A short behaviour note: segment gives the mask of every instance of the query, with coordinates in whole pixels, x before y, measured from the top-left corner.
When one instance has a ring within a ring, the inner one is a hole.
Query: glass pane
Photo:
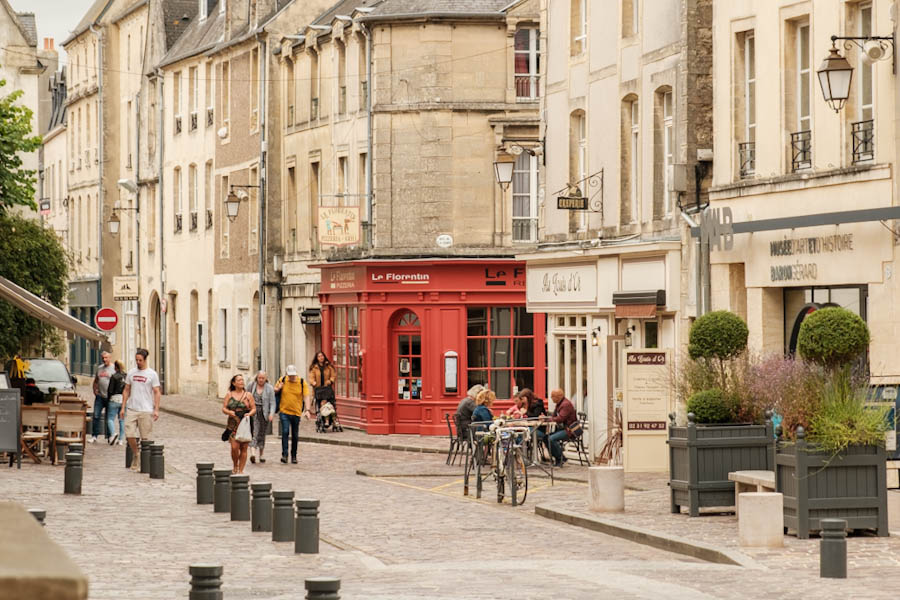
[[[411,336],[411,343],[410,354],[415,355],[421,356],[421,337],[417,335],[415,336]]]
[[[540,395],[534,388],[534,370],[526,369],[514,370],[515,384],[517,388],[516,392],[526,388],[533,390],[536,394]]]
[[[514,367],[530,367],[534,366],[534,342],[532,338],[522,338],[514,340],[515,346]]]
[[[654,321],[647,321],[644,326],[644,347],[649,348],[658,348],[658,323]]]
[[[746,46],[746,54],[745,58],[747,65],[747,74],[750,79],[755,79],[755,37],[751,36],[748,36]]]
[[[409,354],[410,336],[401,335],[397,337],[398,343],[398,349],[397,347],[398,354]]]
[[[576,394],[577,384],[577,342],[574,338],[569,340],[568,373],[568,382],[567,386],[564,390],[565,394],[571,399]]]
[[[800,116],[808,119],[810,112],[810,74],[808,71],[800,75]],[[806,121],[806,127],[802,126],[800,130],[804,130],[808,129],[808,121]]]
[[[421,364],[421,357],[413,357],[411,360],[411,377],[422,377]]]
[[[483,307],[479,307],[475,308],[467,308],[467,336],[483,336],[487,335],[487,309]]]
[[[569,317],[569,326],[572,327],[576,327],[577,325],[577,317],[573,316],[571,317]]]
[[[830,290],[830,301],[860,316],[860,298],[861,296],[859,288],[838,288]]]
[[[491,335],[510,335],[511,321],[511,309],[506,307],[493,307],[491,310]]]
[[[488,384],[488,371],[484,370],[467,370],[467,389],[477,384],[486,385]]]
[[[514,326],[513,335],[520,336],[530,336],[534,334],[533,319],[533,315],[528,313],[525,307],[516,307],[514,310]]]
[[[510,361],[510,338],[497,338],[495,339],[491,339],[491,366],[500,367],[506,367],[511,366]]]
[[[799,43],[799,54],[798,61],[800,69],[809,69],[809,25],[800,28]]]
[[[508,370],[491,370],[491,388],[495,393],[498,399],[507,399],[511,397],[511,372]]]
[[[581,386],[582,396],[581,401],[578,407],[580,412],[587,412],[589,394],[588,381],[588,352],[587,339],[582,337],[581,342]]]
[[[529,41],[529,37],[530,29],[521,29],[516,32],[515,37],[515,50],[528,50]]]
[[[566,375],[566,365],[565,358],[566,342],[564,338],[560,338],[558,340],[557,355],[557,377],[556,381],[553,385],[553,387],[562,387],[565,385]]]
[[[564,327],[566,322],[565,317],[562,316],[557,318],[557,325],[560,327]]]
[[[487,367],[487,339],[468,339],[467,342],[468,368]]]
[[[747,103],[748,121],[748,125],[752,125],[756,123],[755,104],[755,81],[748,82],[748,94]],[[747,140],[750,141],[755,141],[753,140]]]

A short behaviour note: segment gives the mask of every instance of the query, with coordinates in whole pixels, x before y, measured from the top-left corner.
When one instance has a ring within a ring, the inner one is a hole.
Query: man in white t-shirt
[[[137,446],[138,432],[142,440],[151,440],[153,422],[158,419],[161,393],[159,377],[155,370],[147,367],[147,357],[149,353],[146,349],[138,348],[135,358],[137,368],[130,371],[127,375],[119,417],[125,419],[125,433],[134,458],[131,465],[132,470],[137,471],[139,463],[137,459],[139,452]]]

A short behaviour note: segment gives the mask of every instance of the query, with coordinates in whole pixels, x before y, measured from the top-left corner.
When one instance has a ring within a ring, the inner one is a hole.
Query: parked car
[[[36,357],[22,359],[29,363],[25,378],[33,378],[37,387],[45,394],[49,393],[51,387],[58,391],[74,391],[77,380],[75,376],[71,375],[64,363],[56,359]],[[19,387],[16,380],[11,380],[12,387]],[[24,387],[24,378],[20,382]],[[9,365],[6,372],[10,371]]]

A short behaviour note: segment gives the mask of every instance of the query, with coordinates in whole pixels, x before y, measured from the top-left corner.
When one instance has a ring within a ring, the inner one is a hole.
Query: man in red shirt
[[[557,429],[547,437],[549,444],[551,454],[557,467],[561,467],[563,462],[563,457],[562,442],[569,439],[567,428],[577,422],[577,416],[575,408],[571,401],[564,396],[563,390],[559,389],[554,389],[551,393],[551,399],[555,405],[555,409],[550,420],[557,424]]]

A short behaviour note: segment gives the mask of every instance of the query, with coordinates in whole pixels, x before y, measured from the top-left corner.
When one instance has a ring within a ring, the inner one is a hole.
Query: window
[[[553,322],[553,339],[547,344],[548,358],[555,363],[555,379],[549,387],[563,389],[576,408],[577,412],[586,412],[589,389],[587,383],[590,355],[588,350],[587,319],[584,315],[558,315]]]
[[[337,396],[355,398],[361,397],[362,387],[362,358],[359,354],[360,346],[360,308],[353,306],[338,306],[333,308],[332,327],[332,354],[331,359],[336,372],[335,392]]]
[[[128,100],[126,107],[126,113],[125,117],[126,125],[126,168],[131,169],[132,167],[132,118],[133,120],[132,111],[132,101]]]
[[[655,191],[654,196],[654,218],[661,218],[671,214],[673,207],[673,198],[674,194],[671,190],[674,165],[674,143],[673,104],[674,100],[672,90],[667,88],[657,92],[654,116],[655,123],[654,132],[655,141],[654,146]]]
[[[222,84],[221,97],[222,106],[221,108],[223,123],[227,128],[230,118],[230,73],[229,62],[222,62],[222,76],[221,80]]]
[[[571,0],[570,7],[570,36],[571,40],[570,47],[570,52],[571,56],[576,56],[581,54],[586,50],[587,32],[587,0]]]
[[[132,67],[131,58],[131,36],[129,33],[126,38],[126,71],[130,71]]]
[[[226,210],[219,210],[220,218],[221,244],[220,253],[220,258],[228,258],[230,255],[230,227],[231,223],[226,214]],[[219,197],[224,199],[229,190],[229,177],[224,175],[221,179],[221,193]]]
[[[338,189],[337,193],[342,196],[349,193],[349,171],[347,161],[347,156],[338,157]],[[344,204],[346,205],[346,201],[343,197],[338,200],[344,200]]]
[[[148,222],[147,227],[148,234],[146,243],[148,252],[155,252],[156,231],[157,209],[157,196],[155,184],[150,184],[148,188],[147,199]]]
[[[174,206],[174,211],[176,215],[181,215],[182,211],[181,194],[181,169],[177,166],[173,172],[173,183],[172,194]]]
[[[294,77],[294,62],[290,58],[286,58],[284,64],[286,92],[286,125],[291,127],[294,123],[295,113],[295,97],[296,85]]]
[[[180,117],[182,111],[181,100],[181,72],[179,71],[173,74],[173,113],[177,118]]]
[[[514,40],[514,59],[516,99],[525,101],[538,99],[539,95],[539,30],[535,28],[521,28],[516,32]]]
[[[534,389],[535,373],[534,323],[532,314],[527,313],[525,307],[468,307],[467,312],[467,388],[477,384],[487,385],[502,399],[510,398],[522,388]]]
[[[368,61],[366,55],[367,49],[367,43],[366,39],[362,34],[358,34],[356,39],[358,51],[357,66],[359,86],[359,110],[367,110],[368,95],[367,74]]]
[[[196,115],[198,110],[199,96],[199,84],[198,71],[197,67],[191,67],[189,71],[190,86],[189,89],[189,104],[192,115]],[[192,124],[192,128],[196,128],[196,123],[195,120]]]
[[[192,164],[189,167],[189,208],[191,215],[191,230],[197,230],[198,196],[198,186],[196,165]]]
[[[639,219],[639,156],[640,152],[639,137],[639,105],[637,101],[633,101],[630,106],[630,167],[629,171],[630,179],[630,208],[631,222],[636,223]]]
[[[852,161],[856,163],[874,160],[874,90],[873,65],[863,59],[864,53],[860,48],[857,63],[859,70],[858,84],[857,121],[851,124],[852,142]],[[872,33],[873,6],[869,1],[858,6],[859,16],[858,35],[862,37],[870,37]]]
[[[319,162],[310,162],[308,190],[309,221],[312,225],[312,229],[310,242],[313,247],[317,247],[317,240],[318,230],[317,226],[318,220],[319,192]]]
[[[148,157],[152,160],[155,153],[158,111],[156,110],[157,104],[157,94],[156,79],[149,81],[149,97],[148,130],[148,138],[147,143]]]
[[[218,313],[217,332],[217,354],[221,363],[226,363],[230,361],[228,338],[228,309],[219,309]]]
[[[205,165],[204,182],[204,205],[207,214],[206,221],[206,228],[209,229],[212,225],[212,206],[211,199],[213,192],[212,185],[213,187],[212,161],[208,161]]]
[[[659,339],[659,323],[656,321],[644,321],[643,344],[642,344],[644,348],[658,348]]]
[[[537,201],[538,179],[538,158],[523,151],[517,158],[514,165],[512,187],[513,214],[512,219],[512,238],[514,242],[535,242],[537,238]]]
[[[320,100],[319,87],[319,59],[318,55],[315,51],[311,51],[309,55],[310,65],[310,115],[309,120],[314,120],[318,119],[320,106],[319,105]]]
[[[250,233],[248,242],[249,248],[249,254],[254,254],[258,252],[259,248],[258,231],[259,231],[258,222],[259,218],[258,197],[259,187],[251,187],[248,189],[249,203],[248,218],[249,222],[248,227]],[[250,168],[250,185],[254,186],[258,186],[259,181],[258,174],[258,167],[255,166]]]
[[[205,66],[205,88],[204,92],[205,98],[205,104],[207,112],[206,121],[207,126],[213,126],[213,114],[214,110],[212,98],[213,94],[213,86],[214,74],[212,62],[207,62]]]
[[[584,192],[587,166],[586,117],[583,110],[576,110],[570,116],[570,134],[569,181]],[[586,213],[581,211],[570,211],[569,231],[585,231],[587,223]]]
[[[259,125],[259,84],[259,53],[258,48],[253,48],[250,53],[250,68],[251,72],[250,91],[250,130],[253,131],[257,129]]]
[[[347,110],[347,95],[346,72],[346,45],[341,41],[336,39],[336,44],[338,55],[338,75],[337,79],[338,91],[338,114],[345,114]]]
[[[639,31],[639,25],[640,21],[639,14],[639,0],[622,0],[622,37],[631,37],[637,35]]]
[[[238,328],[239,342],[238,367],[249,368],[250,360],[250,318],[249,309],[245,308],[239,308]]]
[[[297,242],[297,230],[298,220],[296,171],[294,166],[290,166],[287,170],[286,194],[287,198],[287,221],[286,225],[287,241],[287,250],[292,253],[298,251]]]
[[[741,177],[746,177],[755,174],[755,149],[756,115],[755,107],[756,101],[755,36],[753,31],[743,33],[741,41],[741,55],[743,60],[742,69],[743,86],[741,101],[742,106],[743,128],[741,132],[743,140],[739,147],[739,172]]]
[[[811,151],[811,104],[812,82],[810,64],[810,27],[808,22],[789,22],[786,28],[787,34],[793,36],[792,43],[794,50],[793,56],[787,62],[785,70],[788,73],[794,72],[793,89],[786,89],[785,107],[793,107],[793,114],[788,114],[786,120],[792,127],[790,131],[790,145],[791,171],[797,171],[812,168]]]
[[[810,28],[808,23],[798,26],[796,43],[797,59],[797,116],[798,130],[806,131],[811,129],[810,97],[811,87],[810,60]]]
[[[202,348],[204,345],[201,339],[201,329],[199,320],[199,309],[198,292],[193,289],[190,294],[190,315],[191,329],[190,333],[191,339],[191,364],[195,366],[202,355]]]

